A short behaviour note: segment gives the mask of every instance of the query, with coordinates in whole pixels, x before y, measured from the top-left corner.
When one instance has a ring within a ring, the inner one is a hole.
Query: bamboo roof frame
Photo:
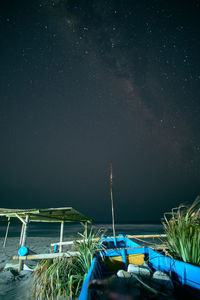
[[[92,219],[85,216],[81,213],[71,207],[62,207],[58,208],[24,209],[12,209],[0,208],[0,217],[8,217],[8,224],[3,244],[3,246],[5,249],[7,240],[10,223],[10,218],[16,218],[22,222],[22,226],[20,240],[20,245],[21,247],[25,246],[26,241],[28,224],[31,222],[47,222],[60,223],[60,234],[59,251],[59,255],[63,254],[62,253],[62,247],[64,228],[64,223],[68,222],[80,222],[91,223]],[[21,258],[19,261],[19,270],[23,270],[23,262]]]
[[[14,209],[0,208],[0,217],[17,218],[23,223],[25,222],[25,219],[28,214],[29,216],[29,222],[86,222],[91,223],[92,219],[85,216],[81,213],[71,207],[62,207],[60,208],[56,208],[34,209]]]

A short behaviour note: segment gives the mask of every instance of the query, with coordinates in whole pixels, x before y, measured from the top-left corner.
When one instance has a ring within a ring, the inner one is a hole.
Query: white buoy
[[[173,290],[174,287],[171,279],[167,274],[161,271],[155,271],[153,275],[153,279],[157,281],[155,282],[162,286],[164,286],[169,290]]]
[[[137,275],[150,276],[150,271],[148,267],[142,266],[131,264],[128,265],[128,270],[126,270],[130,273],[136,274]]]

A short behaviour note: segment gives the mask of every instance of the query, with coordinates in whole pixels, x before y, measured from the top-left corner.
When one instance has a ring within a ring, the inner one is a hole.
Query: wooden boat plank
[[[47,259],[51,259],[64,256],[67,257],[69,257],[79,255],[79,252],[77,251],[71,251],[64,253],[65,252],[61,253],[52,253],[40,254],[36,254],[24,256],[13,256],[13,260],[38,260]]]

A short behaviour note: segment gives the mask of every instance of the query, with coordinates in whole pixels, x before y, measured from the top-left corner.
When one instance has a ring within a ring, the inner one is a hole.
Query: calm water
[[[144,234],[163,233],[163,226],[160,224],[116,224],[115,229],[116,227],[116,234]],[[60,224],[42,223],[30,223],[28,230],[28,237],[50,237],[54,238],[59,238]],[[83,226],[79,224],[74,225],[65,223],[64,234],[64,239],[70,239],[76,237],[78,232],[83,232]],[[107,235],[112,235],[112,228],[111,224],[96,224],[92,226],[95,231],[101,230],[103,232],[105,231]],[[19,224],[11,224],[10,226],[9,233],[8,237],[20,237],[21,225]],[[6,223],[0,223],[0,238],[4,237],[6,229]]]

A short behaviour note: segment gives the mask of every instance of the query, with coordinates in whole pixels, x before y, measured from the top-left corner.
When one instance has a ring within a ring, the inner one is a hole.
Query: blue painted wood
[[[105,237],[103,241],[106,248],[104,255],[110,257],[122,255],[124,263],[126,263],[126,255],[133,254],[137,254],[144,253],[149,260],[149,264],[153,269],[162,271],[168,273],[174,282],[180,286],[186,286],[194,289],[200,292],[200,267],[196,266],[167,257],[147,247],[136,249],[126,249],[118,250],[114,250],[115,247],[119,248],[126,247],[140,247],[142,246],[132,241],[128,237],[121,236],[114,241],[113,238],[109,238]],[[79,299],[80,300],[88,300],[88,290],[87,286],[89,281],[99,277],[100,268],[102,268],[102,266],[99,262],[100,257],[94,259],[86,278],[83,285]]]
[[[124,268],[127,269],[127,265],[126,254],[126,250],[125,249],[121,249],[120,252],[121,252],[122,260],[124,264]]]
[[[94,258],[91,265],[87,275],[84,281],[81,291],[79,298],[79,300],[86,300],[88,296],[88,284],[91,279],[90,280],[92,272],[94,272],[94,266],[97,259],[95,258]]]
[[[171,258],[158,253],[151,249],[147,248],[146,251],[148,253],[149,257],[149,262],[152,267],[157,270],[160,270],[169,273],[173,281],[174,281],[178,284],[184,285],[187,286],[200,290],[200,267]]]

